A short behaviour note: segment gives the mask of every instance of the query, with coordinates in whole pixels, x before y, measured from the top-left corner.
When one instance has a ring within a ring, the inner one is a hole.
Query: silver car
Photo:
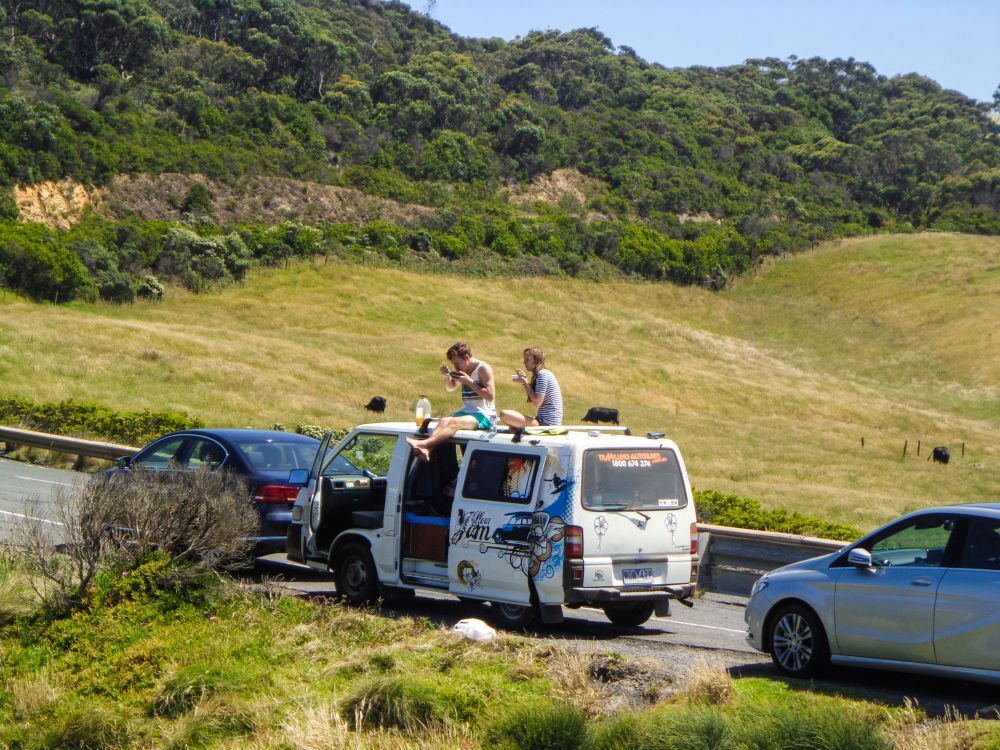
[[[829,663],[935,674],[1000,684],[1000,502],[932,508],[914,512],[886,525],[837,552],[779,568],[763,576],[755,583],[745,614],[750,645],[770,654],[776,666],[788,676],[807,677],[819,674]]]

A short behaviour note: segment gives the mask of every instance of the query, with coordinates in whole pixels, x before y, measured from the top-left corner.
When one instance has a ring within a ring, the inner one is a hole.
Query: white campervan
[[[430,462],[415,460],[405,439],[416,433],[413,423],[376,423],[359,426],[334,445],[328,434],[320,447],[307,482],[296,501],[287,540],[288,558],[334,574],[338,592],[352,603],[424,590],[446,591],[462,599],[490,601],[494,621],[505,627],[525,626],[539,617],[544,622],[562,621],[562,607],[601,607],[614,624],[639,625],[653,614],[668,615],[671,598],[687,604],[694,593],[698,562],[695,511],[689,482],[679,448],[660,434],[633,438],[625,428],[528,428],[524,433],[463,431],[434,449]]]

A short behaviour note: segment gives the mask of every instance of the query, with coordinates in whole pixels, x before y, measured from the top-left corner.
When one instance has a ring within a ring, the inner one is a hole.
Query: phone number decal
[[[616,468],[649,468],[654,465],[667,462],[669,460],[667,456],[659,452],[639,452],[629,453],[616,452],[610,453],[598,454],[598,460],[603,463],[609,463]]]

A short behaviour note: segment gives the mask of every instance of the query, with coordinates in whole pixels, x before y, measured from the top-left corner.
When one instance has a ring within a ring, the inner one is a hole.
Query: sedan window
[[[142,453],[137,456],[131,465],[140,468],[152,470],[161,470],[175,468],[180,468],[178,455],[181,447],[186,439],[183,435],[166,439],[153,444]]]
[[[1000,570],[1000,520],[979,518],[973,521],[970,527],[967,540],[959,567],[972,569],[995,570]]]
[[[870,549],[874,564],[881,567],[891,566],[895,567],[904,566],[937,567],[942,566],[948,546],[957,525],[953,516],[933,515],[913,519],[900,526],[893,527],[872,540]]]
[[[207,439],[196,439],[190,453],[187,465],[189,469],[196,469],[202,467],[207,467],[211,469],[217,468],[226,459],[226,452],[219,444]]]

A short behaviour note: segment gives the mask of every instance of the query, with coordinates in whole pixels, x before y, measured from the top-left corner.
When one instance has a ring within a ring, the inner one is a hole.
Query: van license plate
[[[627,583],[648,583],[653,581],[653,569],[650,567],[642,568],[622,568],[622,575],[623,581]]]

